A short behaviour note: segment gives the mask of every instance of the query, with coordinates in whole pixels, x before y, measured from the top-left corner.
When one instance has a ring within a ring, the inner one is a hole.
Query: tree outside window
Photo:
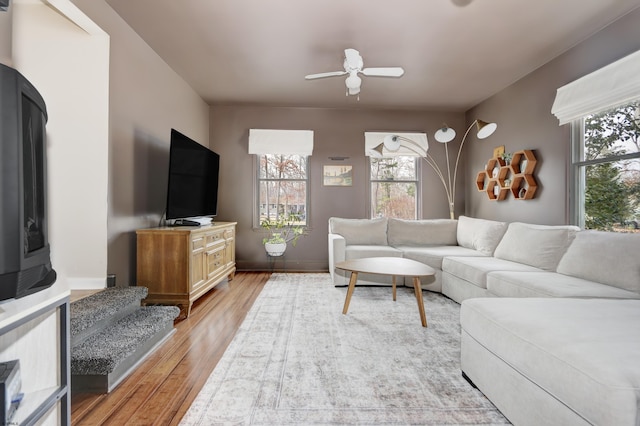
[[[583,194],[582,206],[578,210],[579,218],[586,229],[592,229],[622,232],[639,232],[640,222],[640,100],[608,111],[583,117],[583,134],[580,159],[574,165],[580,178],[578,184],[578,194]]]
[[[307,225],[308,187],[308,162],[306,156],[296,155],[265,154],[258,156],[258,225],[267,219],[274,220],[296,216],[296,225]]]
[[[407,156],[394,156],[396,157],[370,158],[371,208],[371,217],[390,217],[404,219],[416,219],[418,214],[418,200],[417,157]]]

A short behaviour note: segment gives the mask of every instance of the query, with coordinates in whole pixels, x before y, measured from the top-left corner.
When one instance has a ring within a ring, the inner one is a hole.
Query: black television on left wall
[[[0,300],[4,300],[22,297],[50,287],[56,280],[56,273],[51,266],[48,233],[46,138],[45,126],[48,119],[46,105],[41,95],[29,81],[16,70],[0,63]]]
[[[218,186],[220,159],[218,154],[176,130],[171,128],[169,160],[169,170],[166,209],[166,220],[176,219],[172,225],[198,225],[202,223],[192,220],[198,218],[212,218],[217,215],[218,203]]]

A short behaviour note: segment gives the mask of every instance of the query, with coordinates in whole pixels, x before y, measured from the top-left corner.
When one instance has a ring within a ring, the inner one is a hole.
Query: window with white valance
[[[558,119],[561,126],[590,114],[598,113],[630,102],[640,98],[640,50],[566,85],[559,88],[551,111]]]
[[[389,151],[385,149],[384,154],[385,157],[405,156],[421,157],[425,156],[428,149],[428,142],[426,133],[391,132],[365,132],[365,155],[370,157],[370,151],[384,142],[384,138],[389,135],[396,135],[410,140],[416,144],[403,140],[399,149],[394,152]]]
[[[587,229],[624,232],[638,232],[640,220],[640,50],[558,89],[552,111],[557,117],[561,125],[568,123],[572,125],[571,140],[572,144],[570,206],[573,223]]]
[[[310,130],[289,130],[267,129],[250,129],[248,150],[249,154],[275,154],[298,155],[307,156],[312,155],[314,132]]]
[[[256,156],[255,178],[256,182],[254,199],[256,208],[254,216],[254,227],[258,228],[265,221],[270,221],[283,218],[294,220],[296,225],[308,225],[309,185],[309,157],[313,150],[313,131],[305,130],[250,129],[249,137],[248,152]]]

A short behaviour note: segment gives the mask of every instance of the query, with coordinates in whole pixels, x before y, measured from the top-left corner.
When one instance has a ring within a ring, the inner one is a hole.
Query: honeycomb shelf
[[[537,160],[532,150],[522,150],[515,152],[509,165],[501,158],[492,158],[488,160],[483,170],[478,173],[476,179],[476,186],[478,191],[486,193],[490,201],[501,201],[506,199],[510,192],[516,200],[528,200],[533,199],[537,190],[537,182],[533,174],[537,163]]]

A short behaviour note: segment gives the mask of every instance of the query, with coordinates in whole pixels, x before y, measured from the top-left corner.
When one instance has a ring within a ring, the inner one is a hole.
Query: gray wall
[[[109,111],[109,149],[108,230],[108,273],[117,274],[117,285],[135,285],[136,267],[136,229],[158,226],[165,205],[170,131],[173,127],[206,146],[209,136],[209,107],[190,86],[155,53],[104,0],[73,0],[78,7],[110,36]]]
[[[466,153],[469,159],[467,176],[476,176],[491,156],[494,147],[504,145],[508,153],[526,148],[534,150],[538,160],[538,166],[535,172],[539,187],[533,200],[516,200],[510,196],[502,202],[490,201],[485,194],[478,192],[471,181],[467,182],[466,193],[466,214],[470,216],[508,221],[520,221],[544,224],[560,224],[569,223],[568,177],[570,160],[570,125],[559,126],[556,118],[550,112],[558,88],[576,79],[640,49],[640,9],[627,15],[563,54],[467,112],[468,123],[476,117],[497,122],[499,127],[492,137],[477,144],[466,145]]]
[[[427,132],[430,143],[430,152],[440,164],[444,164],[444,152],[441,145],[434,141],[433,134],[444,121],[458,130],[462,129],[464,117],[463,113],[440,113],[417,111],[293,108],[278,108],[242,106],[212,106],[210,117],[210,147],[221,155],[219,214],[217,220],[238,221],[236,252],[239,269],[285,268],[289,270],[327,270],[327,223],[329,217],[363,218],[368,216],[367,159],[364,154],[364,131],[410,131]],[[311,229],[310,234],[300,240],[295,248],[289,247],[284,259],[270,264],[262,246],[263,233],[252,228],[255,156],[247,154],[249,132],[250,128],[293,129],[308,129],[314,131],[314,150],[310,162],[311,181],[309,214]],[[422,207],[422,218],[448,218],[448,209],[444,190],[431,169],[423,162]],[[322,187],[322,166],[327,164],[348,164],[353,166],[353,187]],[[464,211],[464,175],[458,178],[458,201],[456,208],[459,214]],[[333,156],[350,157],[342,162],[330,160]],[[452,143],[459,143],[460,136]],[[457,150],[457,145],[452,145],[452,149]]]

